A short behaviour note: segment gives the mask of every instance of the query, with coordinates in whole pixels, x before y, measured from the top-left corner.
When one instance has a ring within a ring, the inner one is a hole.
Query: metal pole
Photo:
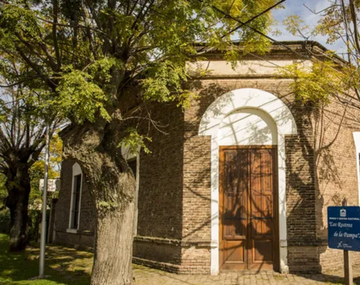
[[[344,269],[345,285],[353,285],[353,276],[352,267],[351,252],[347,251],[349,250],[344,250]],[[347,206],[347,201],[344,197],[344,199],[342,202],[342,206]]]
[[[351,252],[347,250],[344,250],[344,269],[345,281],[345,285],[353,285],[353,278],[352,265],[351,256]]]
[[[48,176],[49,154],[49,140],[50,142],[49,133],[49,123],[47,123],[46,128],[46,136],[45,157],[45,162],[44,183],[43,193],[42,210],[42,215],[41,232],[40,253],[39,275],[39,277],[43,277],[44,275],[45,259],[45,254],[46,232],[46,220],[47,200],[47,196]]]

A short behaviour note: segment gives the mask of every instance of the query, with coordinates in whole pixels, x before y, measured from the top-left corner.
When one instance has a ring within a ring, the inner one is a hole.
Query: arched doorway
[[[275,269],[283,272],[287,272],[286,190],[285,153],[285,134],[297,134],[295,121],[290,111],[284,103],[274,95],[261,90],[248,88],[235,90],[219,97],[208,108],[204,114],[200,124],[199,135],[211,135],[211,211],[212,215],[211,228],[212,247],[211,252],[211,274],[218,274],[220,269],[261,269],[260,265],[267,264]],[[224,188],[226,184],[231,185],[228,191]],[[257,225],[250,224],[257,220]],[[260,185],[271,185],[267,188]],[[225,240],[228,235],[229,244]],[[266,250],[271,246],[271,252]],[[259,207],[258,211],[252,210]],[[256,235],[260,232],[264,235]]]
[[[252,108],[241,108],[224,117],[219,127],[219,165],[220,169],[219,178],[219,270],[249,270],[272,269],[279,270],[279,243],[277,193],[277,131],[276,124],[268,114],[261,110]]]

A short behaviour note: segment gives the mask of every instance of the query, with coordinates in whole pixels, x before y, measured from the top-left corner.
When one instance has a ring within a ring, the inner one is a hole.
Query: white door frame
[[[278,156],[278,167],[279,221],[280,269],[283,273],[288,272],[287,259],[287,236],[286,213],[286,171],[285,148],[285,135],[297,135],[297,130],[295,120],[288,107],[278,98],[272,94],[259,89],[245,88],[231,91],[217,98],[208,108],[201,119],[199,130],[199,136],[211,136],[211,274],[216,276],[219,272],[219,146],[220,136],[219,131],[222,121],[230,114],[237,110],[245,108],[253,108],[261,110],[270,116],[275,123],[277,128]]]

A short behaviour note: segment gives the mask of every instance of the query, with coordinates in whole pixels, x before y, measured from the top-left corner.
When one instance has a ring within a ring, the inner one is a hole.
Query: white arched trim
[[[253,108],[258,109],[270,116],[275,123],[277,128],[278,158],[278,179],[279,211],[280,269],[283,273],[288,271],[287,260],[287,239],[286,216],[286,175],[285,152],[285,135],[297,134],[297,130],[295,120],[287,106],[278,98],[273,94],[257,89],[246,88],[232,91],[217,98],[208,108],[201,119],[199,130],[199,136],[211,136],[211,216],[211,274],[216,276],[219,272],[219,173],[219,151],[220,129],[224,119],[237,110],[248,108]]]
[[[83,178],[83,174],[80,166],[78,163],[74,163],[72,167],[72,181],[70,209],[69,218],[69,226],[67,230],[68,233],[77,233],[79,228],[80,223],[81,205],[82,190]],[[72,224],[73,216],[73,210],[75,206],[75,203],[78,203],[77,225],[75,229]],[[75,188],[77,184],[75,181],[76,179],[80,179],[79,200],[77,201],[74,200],[75,196],[73,191],[77,191]]]
[[[74,176],[82,174],[82,171],[80,165],[77,163],[75,163],[72,168],[72,175]]]

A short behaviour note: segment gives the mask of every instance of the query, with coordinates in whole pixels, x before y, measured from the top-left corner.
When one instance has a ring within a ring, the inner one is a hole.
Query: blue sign
[[[328,207],[328,244],[330,248],[345,250],[356,251],[360,251],[360,207],[356,206],[348,206],[340,207],[336,206]]]

